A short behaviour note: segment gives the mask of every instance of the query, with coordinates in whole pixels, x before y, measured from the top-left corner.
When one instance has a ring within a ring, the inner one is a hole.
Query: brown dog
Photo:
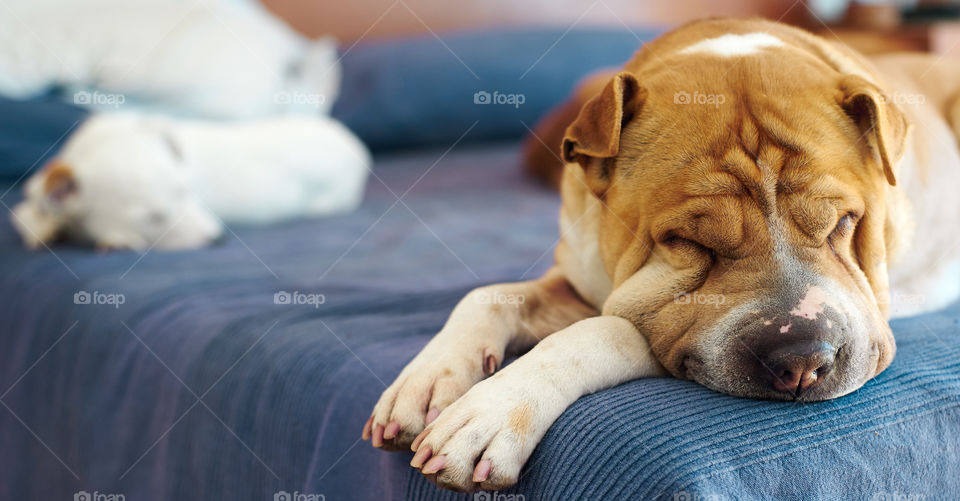
[[[380,448],[413,447],[413,465],[442,486],[459,490],[494,489],[512,485],[540,438],[565,408],[582,395],[637,378],[670,374],[737,396],[810,401],[834,398],[854,391],[890,364],[896,347],[886,320],[892,311],[907,313],[938,307],[958,296],[957,248],[950,244],[960,221],[960,165],[955,132],[960,65],[921,56],[886,57],[872,63],[852,51],[797,29],[762,20],[711,20],[686,25],[645,46],[619,73],[589,78],[570,103],[555,113],[538,131],[565,131],[563,138],[540,138],[546,145],[561,144],[557,165],[563,164],[561,230],[555,266],[539,281],[478,288],[457,306],[446,325],[383,394],[362,434]],[[550,174],[550,149],[532,149],[542,173]],[[503,357],[532,347],[531,351],[498,373]],[[899,255],[903,272],[891,273],[890,266]]]

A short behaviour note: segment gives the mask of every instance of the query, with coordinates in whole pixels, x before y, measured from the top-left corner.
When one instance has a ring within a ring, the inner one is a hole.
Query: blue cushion
[[[543,29],[483,31],[442,36],[442,41],[430,35],[361,44],[346,52],[342,60],[344,75],[341,94],[332,112],[374,149],[406,147],[434,144],[448,146],[469,130],[465,140],[483,140],[521,137],[549,109],[567,98],[579,79],[597,69],[622,65],[646,41],[656,36],[660,30],[630,30],[578,29]],[[474,104],[477,92],[488,92],[490,100],[517,101],[523,104]]]
[[[59,500],[81,490],[125,494],[127,500],[270,500],[277,491],[324,494],[327,499],[485,499],[438,490],[408,465],[412,453],[384,453],[359,440],[360,429],[381,392],[439,328],[462,295],[475,285],[534,278],[552,264],[549,251],[556,242],[557,195],[523,179],[512,163],[518,148],[459,146],[416,183],[446,148],[376,160],[382,182],[371,182],[361,209],[349,215],[254,228],[235,227],[221,245],[190,252],[106,253],[61,245],[31,253],[23,249],[8,222],[0,220],[0,317],[3,321],[0,377],[0,500]],[[757,401],[718,394],[691,382],[665,378],[635,381],[578,400],[550,429],[510,493],[529,499],[654,499],[674,501],[725,499],[951,499],[960,487],[960,304],[942,312],[892,323],[899,349],[892,366],[857,392],[832,401],[809,404]],[[325,304],[274,304],[277,291],[325,294]],[[123,304],[74,304],[78,291],[125,295]],[[400,206],[394,198],[413,186]]]
[[[89,114],[85,109],[50,98],[42,98],[23,101],[0,97],[0,178],[18,178],[41,165],[56,153],[68,136]]]
[[[578,80],[595,69],[623,64],[639,47],[642,41],[655,37],[659,30],[553,29],[542,28],[482,31],[441,36],[442,41],[430,36],[395,39],[360,44],[344,51],[342,92],[332,112],[374,150],[431,145],[450,145],[469,130],[463,140],[474,141],[522,137],[547,110],[566,99]],[[63,143],[65,136],[89,114],[88,110],[48,97],[23,102],[0,97],[0,178],[15,179],[49,159]],[[487,92],[490,104],[475,104],[475,93]]]

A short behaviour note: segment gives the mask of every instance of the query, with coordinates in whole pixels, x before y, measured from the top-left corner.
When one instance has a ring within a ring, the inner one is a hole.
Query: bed
[[[511,139],[494,141],[504,128],[492,125],[468,118],[405,142],[418,148],[388,151],[391,135],[364,122],[377,101],[351,102],[349,89],[338,114],[380,151],[363,206],[351,215],[257,227],[232,227],[220,244],[196,252],[97,252],[64,244],[32,252],[23,249],[9,222],[0,223],[0,308],[3,330],[0,357],[0,499],[119,499],[288,500],[301,499],[675,499],[950,499],[960,490],[960,305],[932,314],[893,322],[899,350],[892,366],[857,392],[832,401],[810,404],[757,401],[724,396],[690,382],[664,378],[635,381],[578,400],[551,428],[527,464],[517,487],[499,493],[461,494],[438,490],[407,465],[412,453],[384,453],[359,440],[361,427],[381,391],[440,327],[459,297],[478,285],[536,277],[552,264],[559,196],[521,175],[517,124]],[[348,74],[365,73],[364,83],[376,82],[363,60],[390,49],[380,46],[344,59]],[[477,34],[446,40],[478,73],[469,49]],[[11,208],[20,196],[13,177],[0,187],[2,203]],[[534,116],[559,97],[542,97],[541,109],[522,110]],[[616,37],[623,46],[636,44],[635,33]],[[554,92],[561,97],[576,78],[570,77]],[[536,54],[553,38],[541,36]]]

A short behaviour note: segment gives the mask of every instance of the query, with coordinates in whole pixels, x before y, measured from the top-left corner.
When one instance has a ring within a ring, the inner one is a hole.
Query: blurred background
[[[679,0],[555,0],[459,2],[455,8],[439,0],[360,0],[348,2],[317,2],[301,0],[146,0],[135,7],[113,0],[68,0],[7,1],[0,12],[7,54],[0,54],[0,98],[52,97],[86,108],[92,107],[74,98],[76,91],[122,93],[126,106],[99,106],[99,111],[128,110],[145,103],[152,112],[216,119],[265,116],[279,111],[271,107],[242,106],[260,98],[239,87],[240,81],[307,65],[291,57],[282,58],[273,38],[245,34],[224,24],[225,10],[256,7],[258,16],[309,39],[329,38],[336,41],[336,60],[324,62],[320,72],[338,92],[309,90],[299,100],[323,102],[305,111],[327,113],[342,121],[375,151],[453,141],[467,124],[480,120],[466,141],[519,137],[552,107],[563,101],[581,77],[599,68],[620,65],[646,40],[682,23],[710,16],[759,16],[800,26],[869,54],[911,49],[953,57],[960,55],[960,0]],[[54,154],[45,135],[34,149],[12,113],[0,118],[0,155],[0,172],[20,172],[40,155],[44,163]],[[460,97],[482,91],[524,95],[525,103],[511,111],[504,107],[477,108]],[[209,89],[221,89],[222,103],[207,95],[169,98],[174,91],[190,96],[189,75],[211,72]],[[209,22],[214,29],[184,35],[184,20]],[[33,81],[10,90],[3,82],[12,76]],[[270,82],[255,89],[275,98],[278,92]],[[83,23],[92,10],[97,12],[96,23]],[[153,16],[158,7],[169,8],[169,15]],[[85,43],[71,43],[71,37],[80,37]]]
[[[0,210],[0,317],[5,321],[0,356],[0,500],[95,499],[291,499],[290,493],[313,493],[313,499],[448,499],[408,466],[410,455],[386,455],[359,441],[360,430],[381,392],[439,329],[465,292],[482,285],[533,279],[552,267],[560,202],[557,193],[523,173],[524,144],[544,147],[547,162],[560,160],[533,130],[590,72],[621,65],[647,42],[682,23],[709,16],[759,16],[799,26],[868,53],[911,50],[960,57],[960,0],[346,0],[0,0]],[[638,492],[633,499],[679,499],[667,487],[734,477],[738,498],[861,498],[880,489],[940,500],[957,477],[948,460],[960,449],[944,415],[957,409],[956,384],[956,314],[949,313],[898,329],[898,362],[843,406],[834,402],[760,412],[760,402],[733,400],[688,382],[669,379],[638,381],[585,403],[591,421],[560,423],[561,433],[550,433],[517,490],[532,499],[595,499],[601,492]],[[732,422],[739,423],[721,449],[709,447]],[[870,457],[893,462],[874,465],[849,460]],[[601,465],[588,475],[575,469],[582,465]],[[671,444],[653,454],[644,444]],[[141,238],[118,241],[118,230]],[[203,231],[180,224],[203,221]],[[179,210],[189,195],[192,212]]]
[[[898,47],[945,52],[955,51],[960,13],[960,2],[953,0],[728,0],[722,2],[707,0],[687,0],[672,2],[653,0],[532,0],[520,3],[507,0],[495,0],[480,2],[461,2],[455,10],[436,0],[407,0],[401,4],[393,0],[364,0],[331,4],[294,0],[263,0],[266,6],[297,29],[310,36],[332,34],[348,41],[360,38],[375,39],[399,35],[414,35],[429,32],[502,26],[561,25],[621,27],[667,27],[708,16],[758,16],[779,20],[817,31],[831,29],[850,37],[883,35],[889,39],[863,43],[865,50],[875,51]]]

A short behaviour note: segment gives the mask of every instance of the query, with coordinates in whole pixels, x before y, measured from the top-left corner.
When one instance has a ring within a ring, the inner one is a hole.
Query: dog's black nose
[[[834,365],[836,350],[831,344],[820,341],[800,341],[778,347],[761,356],[762,365],[758,369],[761,379],[768,381],[771,387],[777,391],[797,396],[817,386],[829,375]]]

